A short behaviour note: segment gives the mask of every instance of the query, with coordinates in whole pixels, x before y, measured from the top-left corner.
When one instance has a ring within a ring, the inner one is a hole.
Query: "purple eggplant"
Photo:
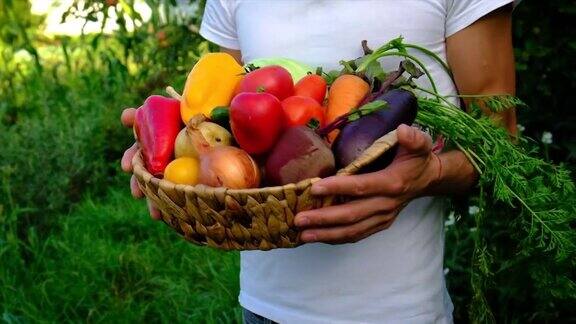
[[[388,103],[388,109],[380,110],[374,113],[361,118],[344,126],[335,140],[332,147],[334,152],[337,166],[339,168],[345,167],[360,156],[362,152],[372,144],[376,140],[382,136],[395,129],[401,124],[412,124],[416,117],[418,106],[416,97],[409,91],[401,89],[393,89],[379,96],[374,100],[382,100]],[[384,154],[379,158],[368,166],[362,169],[361,172],[370,172],[385,168],[386,166],[390,164],[396,154],[397,146]]]

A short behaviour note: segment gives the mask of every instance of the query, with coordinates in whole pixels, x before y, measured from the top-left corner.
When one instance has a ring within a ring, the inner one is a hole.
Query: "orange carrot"
[[[330,87],[328,95],[328,106],[326,112],[325,124],[328,124],[340,116],[345,114],[358,107],[358,106],[369,92],[370,88],[369,84],[361,78],[355,75],[345,74],[340,76],[334,81]],[[333,141],[337,135],[337,131],[333,131],[328,136],[329,143]]]

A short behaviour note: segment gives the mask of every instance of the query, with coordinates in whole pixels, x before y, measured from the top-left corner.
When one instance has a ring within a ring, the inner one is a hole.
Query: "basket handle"
[[[396,129],[379,138],[375,141],[356,159],[344,168],[340,169],[337,173],[337,175],[352,175],[359,171],[362,168],[368,165],[374,161],[397,144],[398,141]]]
[[[358,172],[362,168],[368,165],[374,161],[397,144],[398,142],[397,133],[395,129],[379,138],[370,146],[356,159],[347,166],[339,170],[336,175],[352,175]],[[328,196],[324,198],[322,205],[324,206],[328,206],[332,204],[334,196]]]

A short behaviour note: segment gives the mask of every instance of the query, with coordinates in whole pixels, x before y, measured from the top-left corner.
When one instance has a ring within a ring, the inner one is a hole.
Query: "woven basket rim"
[[[232,189],[224,187],[211,187],[206,185],[200,184],[195,185],[177,184],[165,179],[161,179],[151,174],[145,167],[143,162],[141,149],[138,149],[132,160],[133,173],[141,177],[146,181],[149,181],[160,187],[173,187],[179,191],[184,191],[188,190],[205,192],[208,191],[220,192],[224,191],[230,194],[240,194],[249,195],[255,193],[263,193],[284,190],[297,190],[306,188],[311,184],[322,179],[320,178],[313,178],[305,179],[296,183],[292,183],[280,186],[264,187],[244,189]]]

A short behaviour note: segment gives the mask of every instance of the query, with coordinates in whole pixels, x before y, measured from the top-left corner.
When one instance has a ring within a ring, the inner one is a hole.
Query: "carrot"
[[[361,78],[355,75],[347,74],[343,74],[337,78],[332,84],[329,90],[328,97],[328,104],[326,114],[325,123],[328,124],[340,116],[345,114],[358,107],[358,106],[369,92],[370,88],[369,84]],[[336,137],[338,133],[337,130],[331,132],[328,136],[329,142],[332,142]]]

